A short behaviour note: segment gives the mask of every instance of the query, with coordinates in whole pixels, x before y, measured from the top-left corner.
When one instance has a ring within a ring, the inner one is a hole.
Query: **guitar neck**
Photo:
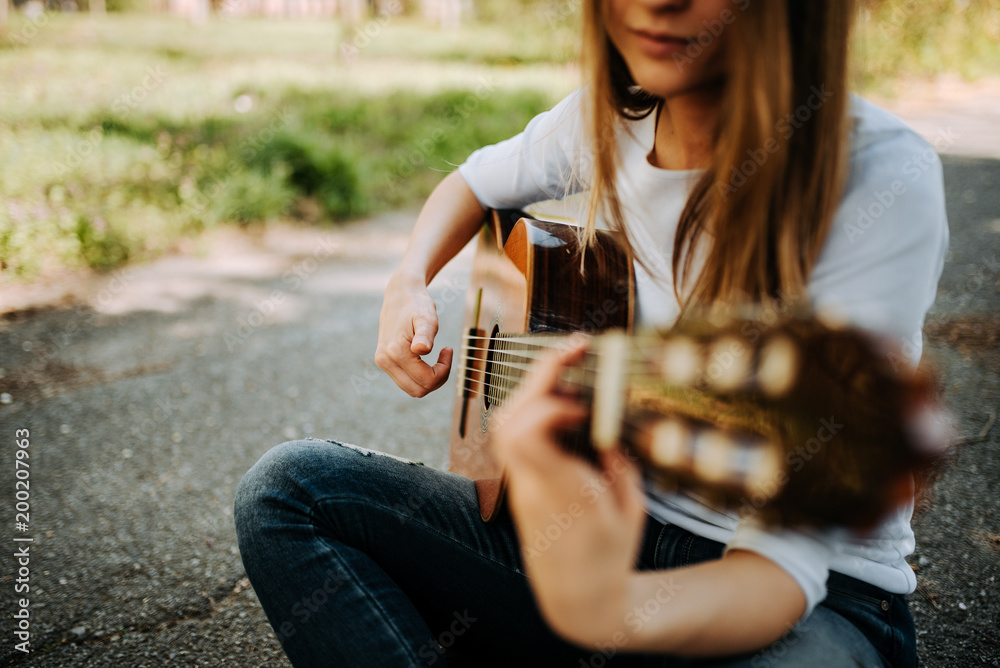
[[[790,320],[773,327],[751,344],[745,335],[747,321],[735,320],[721,327],[700,325],[631,335],[616,330],[594,335],[581,362],[563,371],[560,389],[588,404],[592,410],[585,439],[570,439],[586,458],[621,445],[644,462],[652,475],[665,489],[692,489],[726,507],[753,504],[754,511],[777,523],[871,525],[890,504],[890,499],[877,491],[928,454],[939,450],[941,443],[914,443],[908,422],[932,408],[926,382],[887,371],[866,335],[853,330],[830,329],[814,320]],[[469,334],[463,351],[462,394],[482,396],[487,405],[502,406],[525,376],[533,361],[550,350],[569,347],[580,334],[497,334],[492,337]],[[827,489],[827,500],[840,498],[833,506],[815,503],[815,489]]]

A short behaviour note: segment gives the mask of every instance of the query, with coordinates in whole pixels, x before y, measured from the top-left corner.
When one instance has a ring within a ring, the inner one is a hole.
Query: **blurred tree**
[[[209,0],[169,0],[169,5],[170,13],[186,18],[192,23],[198,25],[204,24],[207,20],[209,15]]]
[[[341,16],[343,20],[349,27],[360,23],[364,15],[366,8],[366,4],[365,0],[342,0],[341,5]]]
[[[421,0],[421,12],[425,19],[439,26],[444,29],[456,29],[460,27],[464,4],[462,0]]]

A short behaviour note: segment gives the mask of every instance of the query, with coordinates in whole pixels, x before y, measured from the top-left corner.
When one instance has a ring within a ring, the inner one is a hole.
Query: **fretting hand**
[[[516,523],[526,569],[539,607],[553,629],[570,639],[585,637],[601,640],[621,627],[629,594],[629,585],[645,521],[645,499],[640,486],[640,471],[621,450],[602,454],[600,470],[563,450],[558,441],[560,432],[581,425],[588,413],[578,402],[557,393],[558,379],[565,365],[578,360],[584,354],[582,345],[566,351],[547,355],[536,363],[525,381],[498,418],[503,421],[494,434],[494,443],[509,476],[509,505]]]

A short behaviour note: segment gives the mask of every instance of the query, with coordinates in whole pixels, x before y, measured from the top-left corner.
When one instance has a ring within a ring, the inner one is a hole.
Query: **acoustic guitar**
[[[683,490],[720,509],[749,510],[764,522],[785,526],[869,528],[913,494],[912,474],[938,460],[947,448],[947,436],[929,376],[895,364],[891,345],[867,332],[818,319],[809,313],[741,312],[690,319],[668,331],[632,332],[634,279],[631,262],[612,233],[601,230],[581,261],[582,229],[572,224],[535,220],[518,211],[492,211],[479,236],[467,301],[458,363],[449,470],[475,479],[483,520],[496,519],[503,509],[504,477],[489,442],[499,411],[535,358],[550,348],[565,345],[574,331],[594,334],[582,362],[565,372],[561,389],[591,406],[586,430],[566,435],[565,447],[594,462],[598,451],[621,446],[640,462],[655,486],[668,491]]]

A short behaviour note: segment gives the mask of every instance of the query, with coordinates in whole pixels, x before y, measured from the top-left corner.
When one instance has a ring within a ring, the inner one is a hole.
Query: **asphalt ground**
[[[241,568],[232,521],[232,500],[239,477],[273,444],[304,436],[337,438],[443,467],[453,383],[423,400],[407,398],[372,362],[382,288],[402,252],[415,213],[403,212],[326,230],[285,226],[248,231],[220,230],[195,242],[184,253],[100,277],[79,277],[2,296],[0,327],[0,394],[0,447],[1,542],[5,545],[0,597],[4,621],[0,663],[22,666],[288,666]],[[995,425],[1000,390],[1000,159],[953,156],[944,156],[951,247],[937,300],[925,330],[925,360],[940,368],[942,390],[956,417],[957,436],[966,440],[935,487],[931,506],[915,518],[917,591],[910,597],[922,663],[929,666],[1000,666],[1000,456],[1000,426]],[[456,345],[470,255],[466,251],[432,285],[442,323],[437,346]],[[13,550],[30,545],[31,653],[16,651],[12,615],[18,611]],[[15,433],[29,430],[31,508],[28,531],[16,532],[14,512]]]

